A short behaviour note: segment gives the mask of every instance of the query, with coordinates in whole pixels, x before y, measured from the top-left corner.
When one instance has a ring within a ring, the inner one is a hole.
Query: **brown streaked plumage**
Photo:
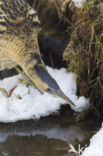
[[[39,48],[38,43],[38,34],[40,27],[40,23],[37,15],[35,11],[29,5],[26,1],[27,0],[0,0],[0,70],[2,70],[6,68],[11,68],[17,64],[20,65],[25,72],[35,84],[38,88],[47,92],[53,95],[56,95],[67,101],[68,103],[73,104],[71,100],[67,98],[61,90],[56,82],[50,75],[47,71],[44,63],[41,57]]]

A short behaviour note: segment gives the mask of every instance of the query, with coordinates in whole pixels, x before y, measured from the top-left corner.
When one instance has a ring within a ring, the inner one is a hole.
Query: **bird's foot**
[[[22,77],[23,78],[19,78],[19,82],[22,83],[22,84],[28,86],[26,87],[31,86],[32,86],[38,90],[42,95],[44,93],[36,87],[36,86],[31,80],[19,67],[15,67],[15,68],[17,71]]]
[[[4,95],[4,92],[7,96],[7,92],[5,88],[0,88],[0,90]]]

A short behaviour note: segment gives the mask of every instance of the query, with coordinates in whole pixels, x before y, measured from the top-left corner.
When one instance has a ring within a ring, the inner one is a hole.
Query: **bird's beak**
[[[59,97],[67,102],[67,103],[72,105],[75,106],[75,105],[63,92],[59,89],[57,90],[47,90],[47,92],[57,97]]]
[[[57,93],[58,96],[66,101],[67,103],[72,105],[75,106],[75,104],[63,93],[60,89]]]

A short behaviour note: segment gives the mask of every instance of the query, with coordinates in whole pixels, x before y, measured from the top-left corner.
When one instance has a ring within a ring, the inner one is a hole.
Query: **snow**
[[[84,152],[81,156],[103,156],[103,125],[102,123],[102,128],[90,139],[90,143],[89,147],[86,148]]]
[[[16,75],[16,76],[6,78],[0,81],[0,88],[5,88],[8,94],[13,87],[14,89],[11,96],[9,98],[6,93],[2,93],[0,90],[0,122],[15,122],[19,120],[39,119],[42,116],[47,116],[52,113],[55,112],[57,112],[60,108],[61,104],[65,104],[66,102],[63,100],[59,98],[54,97],[49,94],[45,93],[42,94],[36,89],[31,86],[27,87],[19,82],[20,75]],[[76,111],[80,112],[88,108],[90,104],[89,105],[89,100],[83,97],[77,97],[76,94],[77,89],[76,88],[76,78],[75,74],[71,73],[67,73],[65,69],[63,68],[59,70],[57,69],[53,69],[49,67],[47,67],[47,69],[52,76],[58,83],[63,92],[74,102],[76,106],[72,106],[72,109]]]
[[[74,3],[76,7],[81,8],[82,7],[84,2],[86,2],[86,0],[72,0]]]

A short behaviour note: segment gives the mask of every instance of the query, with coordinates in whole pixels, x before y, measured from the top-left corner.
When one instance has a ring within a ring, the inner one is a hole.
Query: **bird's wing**
[[[36,14],[35,10],[31,7],[29,5],[26,0],[0,0],[0,35],[2,35],[9,27],[14,26],[17,24],[18,24],[24,21],[27,17],[32,16],[34,16],[32,15],[36,16]]]
[[[27,0],[0,0],[0,39],[3,38],[3,34],[6,32],[7,32],[8,29],[12,27],[15,27],[15,25],[21,23],[27,18],[30,16],[32,17],[33,15],[36,16],[36,14],[35,10],[30,7],[26,1]],[[5,68],[9,69],[14,67],[15,65],[16,67],[16,63],[7,58],[4,58],[4,55],[3,57],[1,53],[0,58],[0,70],[4,70]]]
[[[7,58],[0,58],[0,72],[2,70],[14,68],[17,64],[9,59]]]

